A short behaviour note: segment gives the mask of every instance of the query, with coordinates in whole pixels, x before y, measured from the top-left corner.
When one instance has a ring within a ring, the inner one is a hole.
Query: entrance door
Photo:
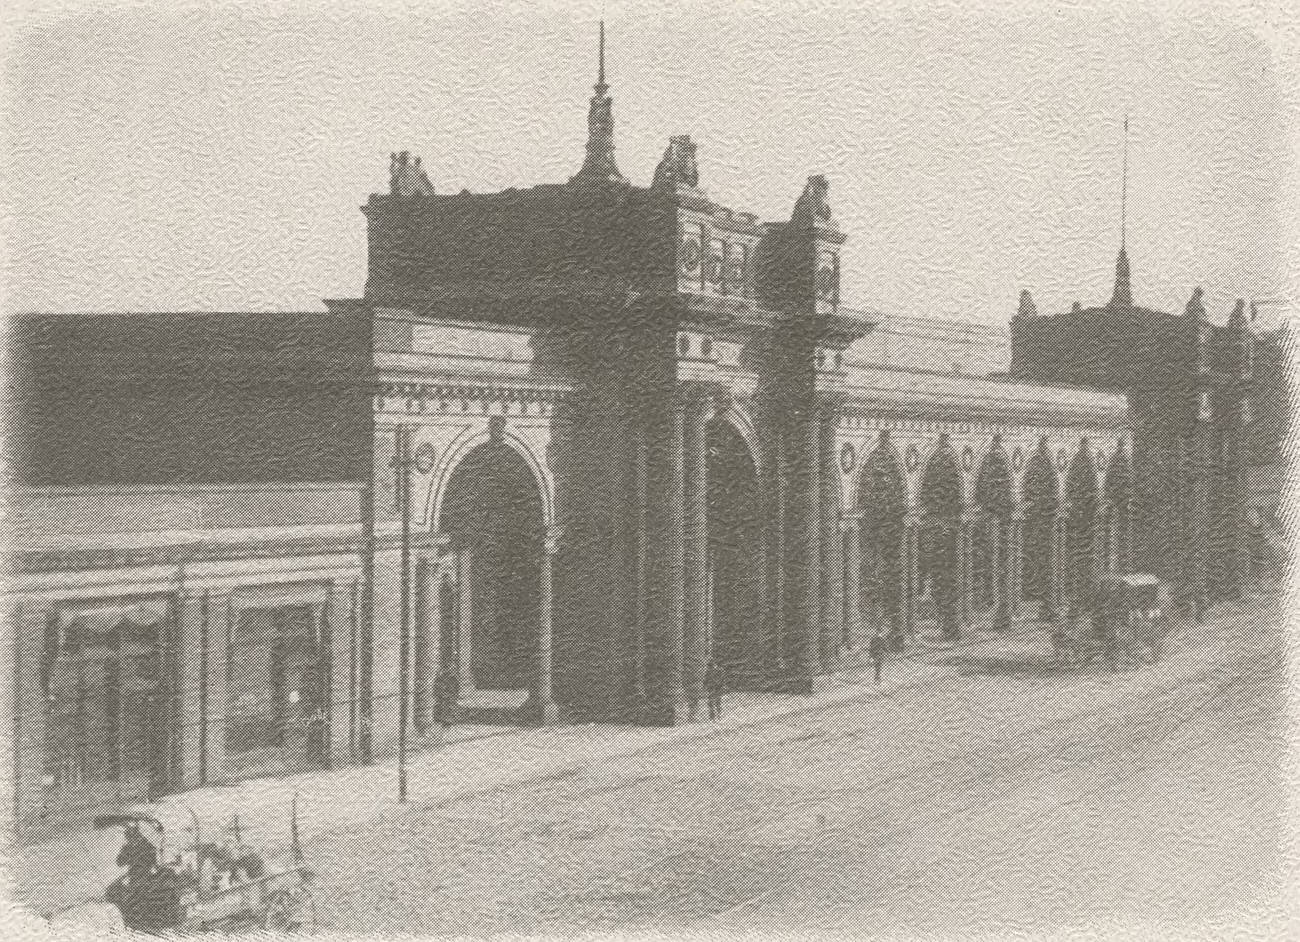
[[[170,624],[170,606],[168,598],[72,604],[50,615],[47,626],[41,683],[45,704],[46,733],[43,784],[43,818],[49,821],[75,820],[99,810],[152,798],[166,786],[168,750],[168,668],[164,645]]]
[[[243,608],[233,621],[228,645],[226,743],[228,776],[238,778],[291,773],[324,765],[324,743],[328,741],[324,721],[328,649],[321,643],[322,613],[317,605],[306,603]]]

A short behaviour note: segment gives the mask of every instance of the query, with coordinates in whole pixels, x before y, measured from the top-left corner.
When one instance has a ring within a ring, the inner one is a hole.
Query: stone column
[[[467,546],[457,554],[457,571],[456,582],[458,609],[457,616],[457,626],[458,630],[456,650],[459,687],[462,697],[474,692],[471,666],[472,650],[473,618],[472,552]]]
[[[702,696],[703,671],[711,636],[709,587],[708,476],[708,425],[713,416],[712,404],[706,399],[696,398],[686,414],[685,561],[686,588],[685,655],[684,679],[688,705],[696,705]]]
[[[529,697],[521,709],[521,714],[526,721],[536,725],[553,724],[558,718],[558,710],[552,695],[553,668],[552,664],[553,610],[553,562],[562,532],[561,527],[548,527],[544,542],[539,583],[538,622],[537,634]]]
[[[844,613],[844,543],[841,530],[840,493],[838,478],[838,463],[834,451],[836,419],[833,415],[823,416],[823,426],[820,434],[821,462],[822,570],[820,582],[824,588],[821,604],[821,628],[819,650],[819,665],[822,672],[836,671],[840,664],[843,637]]]
[[[1101,499],[1098,504],[1093,529],[1092,562],[1094,580],[1111,572],[1111,551],[1112,508],[1109,500]]]
[[[1066,584],[1068,560],[1067,555],[1068,548],[1066,515],[1063,511],[1059,511],[1053,516],[1051,529],[1052,539],[1052,581],[1050,595],[1053,610],[1060,612],[1066,600],[1064,596]]]
[[[821,618],[822,516],[821,512],[822,442],[822,425],[819,408],[814,406],[797,426],[797,438],[791,444],[793,453],[791,486],[787,495],[787,517],[791,538],[787,544],[787,590],[790,596],[790,622],[786,634],[791,656],[790,693],[813,693],[819,661],[818,653]]]
[[[862,599],[862,585],[861,578],[863,565],[862,548],[861,515],[853,514],[844,517],[841,521],[841,531],[840,538],[844,547],[844,579],[845,623],[844,638],[846,647],[852,648],[859,644],[863,636]]]
[[[957,543],[958,565],[958,630],[966,630],[971,626],[974,611],[973,600],[974,588],[973,581],[973,538],[976,519],[964,512],[958,522]]]
[[[992,518],[993,530],[993,547],[992,558],[995,605],[993,624],[996,629],[1003,630],[1010,627],[1012,618],[1012,592],[1014,584],[1011,566],[1012,559],[1011,546],[1011,525],[1007,517],[996,515]]]
[[[917,605],[919,590],[919,545],[920,515],[908,512],[904,520],[902,572],[902,582],[904,633],[909,636],[914,636],[916,631]]]
[[[1023,566],[1024,530],[1025,520],[1022,513],[1017,513],[1011,518],[1009,548],[1007,565],[1008,573],[1008,590],[1010,617],[1014,619],[1018,615],[1023,595]]]

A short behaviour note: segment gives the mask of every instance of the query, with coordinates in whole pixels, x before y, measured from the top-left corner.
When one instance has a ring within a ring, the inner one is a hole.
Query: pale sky
[[[846,303],[899,313],[1006,322],[1026,287],[1044,313],[1109,299],[1118,242],[1122,123],[1131,115],[1128,242],[1136,303],[1180,312],[1194,286],[1203,284],[1211,317],[1223,319],[1235,298],[1285,296],[1296,187],[1293,133],[1297,120],[1264,29],[1224,7],[1118,5],[1094,14],[1064,4],[977,6],[747,2],[723,4],[305,2],[37,4],[7,36],[5,98],[8,145],[6,309],[14,310],[320,309],[322,297],[359,297],[364,286],[366,231],[359,205],[386,186],[390,151],[419,153],[438,192],[489,191],[565,180],[581,165],[587,105],[595,75],[596,21],[605,9],[619,167],[635,183],[646,186],[671,134],[690,133],[698,143],[701,184],[717,202],[771,220],[786,219],[809,173],[827,174],[835,216],[849,236],[842,268]]]

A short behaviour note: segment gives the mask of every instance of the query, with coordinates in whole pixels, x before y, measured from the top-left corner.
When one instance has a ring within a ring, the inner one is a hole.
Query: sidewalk
[[[883,681],[877,688],[860,650],[843,670],[820,680],[824,687],[813,697],[741,692],[727,694],[721,720],[655,728],[594,724],[532,728],[489,726],[457,726],[445,747],[408,755],[408,792],[411,804],[438,804],[527,782],[579,773],[594,763],[624,757],[670,743],[690,741],[813,712],[853,700],[868,701],[904,688],[935,682],[952,674],[951,645],[922,637],[907,652],[887,662]],[[192,840],[191,808],[199,819],[205,840],[215,839],[238,813],[243,838],[273,863],[284,858],[290,845],[290,807],[298,794],[299,830],[304,842],[330,831],[402,814],[405,808],[397,800],[397,763],[390,757],[370,765],[277,778],[249,780],[231,786],[205,787],[134,808],[157,818],[167,827],[167,844],[172,850]],[[58,912],[98,896],[121,871],[115,864],[121,833],[88,830],[63,835],[49,842],[14,849],[8,866],[14,885],[14,898],[41,915]],[[976,633],[956,647],[983,647],[1000,642],[1008,651],[1044,648],[1037,623],[1026,623],[1006,633]],[[1207,628],[1223,617],[1217,611]]]

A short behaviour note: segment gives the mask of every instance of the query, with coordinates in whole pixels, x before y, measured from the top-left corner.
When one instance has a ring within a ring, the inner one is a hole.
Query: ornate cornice
[[[568,385],[545,385],[522,383],[506,378],[491,381],[481,378],[463,379],[449,378],[410,380],[384,379],[375,384],[374,399],[375,411],[420,414],[457,413],[467,411],[469,403],[484,403],[534,405],[539,406],[539,414],[548,414],[572,391]]]

